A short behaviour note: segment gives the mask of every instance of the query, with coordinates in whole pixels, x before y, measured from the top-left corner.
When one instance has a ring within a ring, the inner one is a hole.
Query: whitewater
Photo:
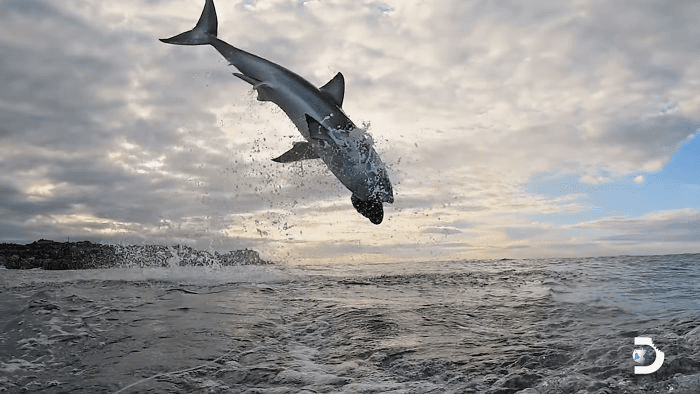
[[[152,267],[141,265],[70,271],[0,270],[0,392],[81,393],[366,393],[699,393],[700,385],[700,255],[602,257],[581,259],[546,259],[433,261],[418,263],[307,264],[278,262],[270,265],[221,265]],[[659,371],[645,375],[634,375],[634,337],[649,336],[666,357]]]

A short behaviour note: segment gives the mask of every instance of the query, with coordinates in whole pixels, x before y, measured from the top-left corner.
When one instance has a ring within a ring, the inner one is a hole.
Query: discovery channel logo
[[[634,345],[636,346],[633,353],[634,362],[642,365],[634,366],[634,374],[650,374],[657,371],[662,365],[664,361],[664,353],[655,347],[650,337],[635,337]]]

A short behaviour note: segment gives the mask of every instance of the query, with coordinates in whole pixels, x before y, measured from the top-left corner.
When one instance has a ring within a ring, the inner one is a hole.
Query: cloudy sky
[[[37,239],[183,243],[214,249],[252,248],[273,260],[375,261],[380,260],[576,256],[700,252],[700,138],[694,138],[700,126],[700,6],[697,1],[547,1],[386,0],[379,2],[339,0],[218,0],[219,38],[285,66],[320,86],[340,70],[347,80],[344,110],[356,124],[367,124],[394,182],[395,204],[385,204],[385,221],[377,227],[355,212],[349,193],[320,162],[280,164],[269,161],[303,138],[274,104],[257,102],[250,86],[231,75],[234,70],[212,47],[169,46],[156,40],[192,28],[201,11],[203,0],[124,0],[117,2],[74,0],[3,0],[0,9],[0,241],[29,242]]]

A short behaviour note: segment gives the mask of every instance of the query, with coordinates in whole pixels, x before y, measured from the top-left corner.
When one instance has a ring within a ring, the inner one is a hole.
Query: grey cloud
[[[440,234],[449,235],[459,234],[463,231],[455,227],[441,226],[430,226],[423,229],[422,230],[423,232],[428,233]]]
[[[533,239],[543,235],[550,234],[552,229],[546,229],[534,227],[509,227],[504,229],[504,231],[509,238],[515,240]]]
[[[700,126],[700,117],[687,110],[688,71],[697,57],[698,37],[695,32],[696,2],[513,2],[388,2],[363,4],[330,2],[243,2],[219,8],[221,39],[283,64],[319,85],[341,70],[347,78],[346,110],[355,119],[376,121],[371,131],[395,167],[397,200],[387,224],[425,219],[428,237],[470,238],[472,230],[494,230],[487,220],[500,212],[537,209],[546,202],[529,199],[521,187],[532,173],[547,171],[606,173],[638,171],[651,161],[672,155],[675,145]],[[0,52],[0,111],[1,227],[9,237],[74,231],[87,239],[115,222],[129,231],[108,237],[167,239],[237,241],[221,235],[221,229],[240,224],[237,215],[296,215],[295,220],[345,214],[353,207],[334,203],[347,197],[343,188],[318,166],[279,166],[268,161],[299,137],[285,118],[272,108],[259,105],[249,87],[231,75],[232,70],[212,48],[164,46],[155,39],[190,28],[197,14],[167,18],[157,15],[173,5],[155,1],[124,3],[124,13],[105,14],[99,3],[91,4],[94,20],[60,2],[11,0],[0,3]],[[350,254],[357,250],[350,240],[333,245],[296,243],[292,246],[311,255]],[[262,247],[276,240],[273,220],[263,220],[259,232],[249,227],[238,240]],[[90,233],[75,226],[48,228],[52,215],[77,215],[83,213],[96,216]],[[513,239],[538,241],[549,236],[536,227],[496,225]],[[362,247],[369,253],[413,253],[417,245]],[[653,233],[642,225],[637,232],[616,229],[606,242]],[[30,198],[23,187],[49,183],[57,186],[53,192]],[[459,240],[439,247],[467,253],[479,249]],[[684,238],[668,228],[669,241]],[[698,235],[683,227],[687,240]],[[562,209],[562,204],[550,203],[552,210]]]
[[[191,64],[198,59],[197,54],[188,60],[164,49],[155,59],[149,48],[160,46],[155,37],[147,37],[142,33],[131,34],[103,29],[97,24],[78,19],[42,2],[11,2],[2,3],[7,28],[18,28],[29,21],[41,27],[32,31],[32,36],[47,40],[36,42],[36,46],[20,36],[16,42],[10,37],[2,37],[1,75],[7,88],[0,92],[0,118],[3,122],[2,138],[5,150],[2,166],[6,179],[19,178],[22,173],[38,174],[39,178],[24,177],[23,182],[62,185],[51,194],[32,200],[15,187],[5,186],[1,207],[12,220],[8,227],[26,226],[27,220],[47,214],[72,215],[82,208],[107,221],[153,224],[165,216],[181,222],[188,216],[222,215],[222,210],[245,211],[262,207],[264,203],[245,190],[230,208],[221,202],[208,206],[213,198],[193,184],[202,180],[213,189],[226,186],[225,180],[199,168],[199,164],[219,159],[211,156],[196,147],[187,156],[172,154],[173,150],[187,145],[177,129],[214,129],[215,117],[207,112],[206,104],[175,116],[172,109],[176,104],[191,103],[192,95],[201,96],[213,92],[202,89],[202,79],[172,72],[172,78],[161,79],[150,70],[157,60],[183,71],[199,69]],[[109,153],[119,149],[120,140],[134,145],[132,165],[144,165],[143,161],[164,156],[165,173],[144,175],[133,173],[108,160]],[[235,80],[226,67],[204,76],[209,84]],[[131,112],[130,106],[151,108],[151,119],[141,119]],[[242,161],[237,167],[227,158],[222,158],[228,167],[246,168]],[[239,176],[232,183],[246,177],[251,184],[261,180],[252,176]],[[176,89],[171,83],[177,77]],[[216,95],[226,94],[217,90]]]
[[[17,232],[26,232],[23,229],[27,221],[39,213],[68,214],[72,211],[73,205],[71,201],[62,200],[38,201],[29,201],[22,195],[16,191],[9,193],[2,191],[3,198],[7,198],[0,206],[0,212],[3,212],[3,222],[11,224],[2,230],[4,231]]]
[[[678,144],[696,131],[700,126],[700,120],[692,120],[682,116],[670,115],[661,115],[638,122],[619,125],[606,136],[600,143],[628,147],[628,154],[632,155],[644,152],[638,159],[639,161],[648,160],[654,157],[669,157],[676,153]]]
[[[435,48],[449,48],[450,55],[462,51],[469,56],[463,60],[446,55],[432,65],[415,65],[425,69],[420,73],[429,75],[431,67],[454,68],[451,77],[434,69],[432,80],[442,82],[426,86],[416,84],[421,78],[398,76],[381,80],[404,97],[421,98],[421,110],[447,109],[455,113],[461,107],[469,117],[483,119],[482,113],[492,113],[494,104],[507,102],[521,125],[519,130],[499,129],[485,124],[484,135],[470,141],[455,141],[455,147],[468,145],[487,146],[487,152],[516,152],[514,158],[531,153],[534,157],[526,159],[547,158],[550,171],[564,166],[576,170],[583,167],[606,167],[614,171],[629,172],[642,169],[650,160],[668,157],[679,142],[700,125],[700,119],[673,115],[643,120],[642,116],[668,100],[678,100],[673,91],[684,83],[681,78],[693,63],[686,60],[700,43],[693,31],[695,22],[688,18],[697,6],[691,3],[676,3],[660,6],[644,2],[582,3],[578,7],[570,3],[533,2],[524,7],[506,2],[495,8],[489,2],[445,6],[445,13],[431,17],[442,21],[459,20],[461,24],[442,23],[426,34],[431,37]],[[590,136],[580,129],[587,122],[592,122],[596,132]],[[588,108],[601,92],[606,105]],[[609,62],[618,64],[623,69],[605,71]],[[618,85],[609,85],[608,77],[619,78]],[[474,129],[480,125],[473,119],[470,126]]]
[[[597,239],[603,242],[626,242],[639,243],[662,242],[675,242],[688,243],[695,246],[700,239],[700,212],[690,209],[685,210],[669,211],[652,214],[639,218],[607,218],[572,226],[574,228],[585,228],[614,233]]]

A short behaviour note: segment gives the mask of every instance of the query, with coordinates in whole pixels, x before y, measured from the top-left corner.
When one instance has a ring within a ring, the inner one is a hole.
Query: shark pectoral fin
[[[383,220],[383,215],[384,215],[382,202],[377,199],[370,198],[366,201],[364,201],[359,198],[354,194],[351,197],[352,203],[357,212],[361,214],[365,217],[369,219],[372,223],[376,225],[380,224]]]
[[[329,82],[322,86],[319,90],[323,93],[329,96],[336,102],[339,107],[342,107],[344,96],[344,77],[339,71]]]
[[[320,158],[316,153],[313,148],[311,144],[307,142],[296,142],[291,149],[280,156],[271,160],[280,163],[287,163],[304,160],[312,159],[316,159]]]

